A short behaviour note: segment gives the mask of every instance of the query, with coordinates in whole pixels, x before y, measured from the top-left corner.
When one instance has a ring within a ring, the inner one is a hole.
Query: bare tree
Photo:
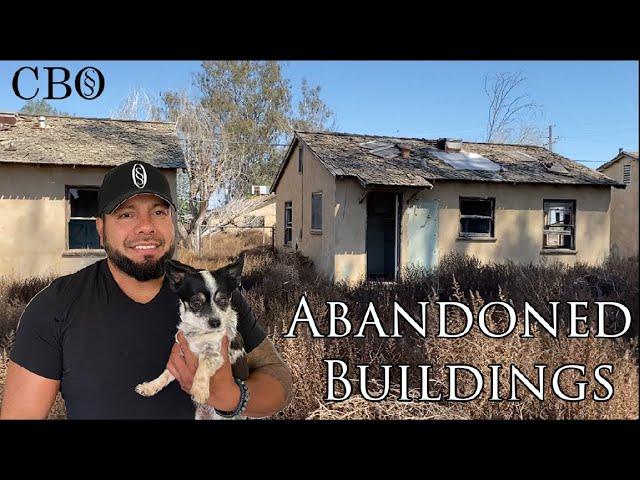
[[[542,130],[535,125],[535,116],[540,112],[541,106],[533,102],[528,95],[519,92],[526,79],[521,73],[502,72],[485,76],[484,89],[489,100],[488,117],[486,132],[486,141],[494,143],[537,144],[542,144]]]
[[[215,205],[226,205],[225,209],[230,213],[232,209],[227,206],[235,199],[239,192],[232,187],[238,183],[247,170],[246,164],[248,157],[237,144],[230,150],[230,141],[220,118],[197,102],[192,101],[187,95],[174,93],[167,100],[171,117],[175,118],[177,133],[184,155],[188,195],[180,206],[182,215],[178,224],[178,231],[181,238],[190,248],[198,248],[199,233],[203,224],[208,225],[216,215]],[[238,205],[233,211],[242,212],[242,205]]]
[[[123,100],[118,108],[111,111],[110,116],[115,119],[128,120],[153,121],[165,121],[167,118],[161,98],[150,93],[142,87],[138,87],[131,90],[128,96]]]

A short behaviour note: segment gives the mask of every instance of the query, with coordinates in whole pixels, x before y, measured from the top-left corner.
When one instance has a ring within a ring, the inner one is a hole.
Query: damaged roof
[[[2,114],[0,120],[0,162],[34,164],[76,165],[91,166],[115,166],[133,160],[145,161],[159,168],[185,168],[184,157],[177,138],[175,124],[164,122],[150,122],[54,116],[45,116],[45,128],[39,128],[38,115]]]
[[[298,131],[295,135],[270,191],[275,190],[293,150],[298,141],[302,141],[335,177],[352,177],[358,180],[362,186],[432,187],[434,181],[467,181],[577,185],[599,185],[625,188],[622,184],[596,171],[567,158],[537,146],[462,142],[462,154],[451,155],[451,160],[445,161],[448,154],[438,148],[438,140],[415,138],[389,137],[331,132],[308,132]],[[407,157],[402,156],[402,149],[409,150]],[[465,154],[470,160],[462,161]]]

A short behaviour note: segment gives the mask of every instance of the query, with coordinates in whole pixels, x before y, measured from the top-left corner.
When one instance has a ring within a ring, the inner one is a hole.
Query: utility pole
[[[562,138],[557,136],[553,138],[552,128],[557,125],[549,125],[548,130],[548,143],[543,144],[543,146],[547,146],[548,150],[553,153],[553,146],[554,142]]]

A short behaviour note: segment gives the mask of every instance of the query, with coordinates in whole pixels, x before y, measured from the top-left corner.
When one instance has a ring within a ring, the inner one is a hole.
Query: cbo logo
[[[88,100],[92,100],[98,97],[103,93],[105,86],[105,80],[103,75],[96,67],[88,66],[82,69],[75,75],[74,84],[76,93],[82,98]],[[71,77],[71,72],[67,69],[63,67],[42,67],[45,71],[47,95],[44,99],[49,99],[56,100],[68,98],[73,92],[72,87],[67,83]],[[31,67],[25,66],[16,71],[13,77],[12,85],[14,93],[20,98],[24,100],[30,100],[34,98],[39,94],[40,90],[39,86],[30,92],[23,91],[24,87],[24,82],[21,90],[21,80],[25,81],[35,79],[37,84],[40,80],[38,67]],[[61,93],[61,89],[64,89],[64,94],[56,97],[55,93]],[[32,96],[27,96],[32,92]]]
[[[135,164],[132,169],[132,174],[133,184],[140,189],[144,188],[147,182],[147,174],[145,169],[143,165],[139,164]]]

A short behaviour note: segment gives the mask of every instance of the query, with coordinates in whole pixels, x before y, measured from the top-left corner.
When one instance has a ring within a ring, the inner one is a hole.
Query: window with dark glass
[[[70,216],[68,226],[68,249],[100,249],[99,239],[96,227],[96,220],[98,209],[97,205],[98,187],[75,187],[69,186],[67,189],[67,195],[70,205]]]
[[[311,229],[314,231],[322,231],[322,192],[316,192],[312,194],[312,224]]]
[[[482,198],[460,197],[460,237],[486,237],[490,238],[494,236],[494,208],[495,200],[492,198]]]
[[[284,245],[291,245],[292,241],[292,202],[285,202],[284,221]]]

